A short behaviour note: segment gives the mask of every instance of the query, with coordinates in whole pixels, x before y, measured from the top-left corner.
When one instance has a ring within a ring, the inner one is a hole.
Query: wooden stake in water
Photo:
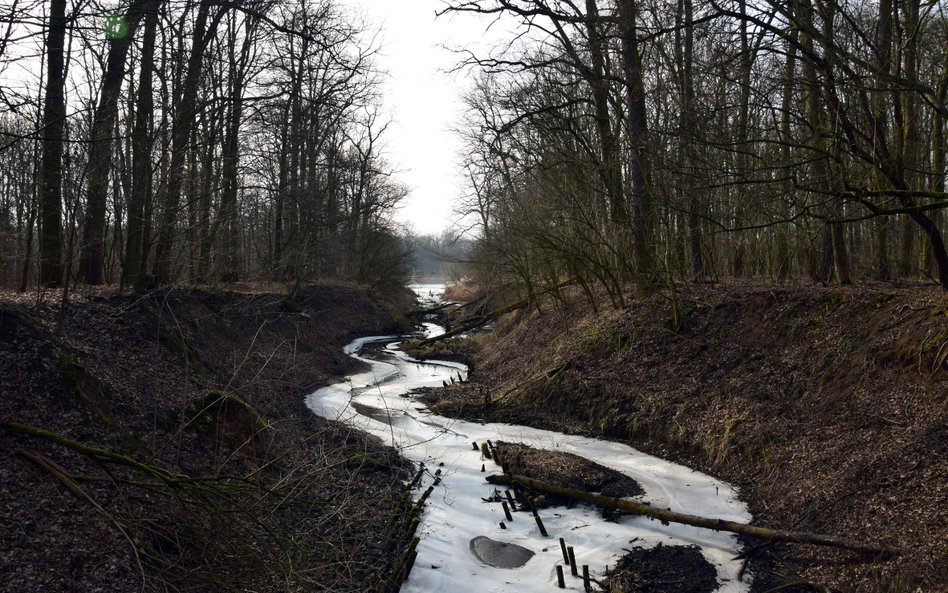
[[[496,451],[494,447],[492,442],[488,439],[486,442],[489,451],[493,459],[500,465],[499,461],[497,459]]]
[[[571,545],[567,547],[568,557],[569,563],[572,576],[577,577],[578,575],[578,571],[576,562],[575,557],[574,549]]]
[[[562,536],[559,540],[562,553],[564,559],[564,563],[569,563],[569,558],[565,541],[565,540]]]
[[[535,515],[535,519],[540,532],[542,536],[546,537],[549,535],[548,534],[539,515]]]
[[[509,489],[504,491],[504,492],[508,502],[511,510],[515,512],[518,510],[513,497]]]
[[[565,589],[565,582],[563,570],[562,566],[557,564],[555,567],[557,576],[558,586],[561,589]]]
[[[505,515],[508,521],[513,521],[512,516],[510,510],[506,501],[502,501],[502,506],[505,513]]]
[[[421,480],[425,470],[424,464],[420,464],[420,466],[411,483],[408,488],[410,490],[415,488]]]
[[[536,507],[535,499],[531,496],[527,496],[526,499],[529,505],[531,512],[535,515],[533,516],[538,516],[537,505]]]
[[[583,565],[582,567],[584,590],[588,593],[592,591],[591,587],[589,571],[589,565]]]
[[[417,551],[413,550],[409,556],[406,564],[404,576],[403,581],[407,581],[409,577],[412,568],[414,564],[417,557]]]

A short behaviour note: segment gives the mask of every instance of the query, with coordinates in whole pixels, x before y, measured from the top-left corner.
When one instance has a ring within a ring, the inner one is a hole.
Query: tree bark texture
[[[635,0],[621,0],[618,5],[621,26],[623,67],[625,76],[627,105],[626,110],[627,126],[631,147],[631,161],[629,165],[631,189],[632,230],[634,243],[636,270],[641,290],[648,290],[655,280],[656,271],[652,231],[653,223],[652,200],[648,185],[649,175],[647,109],[641,59],[639,54],[636,22],[637,8]]]
[[[140,21],[144,15],[157,11],[160,0],[147,0],[142,2],[133,2],[126,13],[124,34],[115,32],[109,42],[107,62],[90,136],[89,163],[85,220],[80,256],[79,269],[80,276],[86,283],[94,285],[101,284],[103,277],[103,249],[108,188],[112,165],[113,136],[118,108],[118,101],[126,71],[127,55]]]
[[[65,70],[64,51],[67,20],[65,14],[67,0],[50,0],[49,27],[46,44],[47,77],[44,104],[42,156],[42,167],[39,181],[40,191],[40,282],[44,285],[59,285],[62,281],[62,184],[64,131],[66,115],[65,96]]]
[[[221,13],[213,20],[209,28],[208,21],[212,0],[201,0],[194,27],[187,70],[172,124],[171,153],[167,184],[164,197],[158,231],[155,259],[155,280],[159,285],[173,281],[174,244],[175,240],[175,224],[179,208],[186,154],[197,112],[198,89],[201,78],[205,49],[210,36],[214,34]]]

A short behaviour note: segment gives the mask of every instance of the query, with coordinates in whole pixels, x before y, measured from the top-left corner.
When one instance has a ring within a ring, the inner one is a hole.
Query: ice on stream
[[[640,452],[622,444],[509,424],[480,424],[435,416],[407,393],[416,387],[440,387],[443,382],[466,377],[466,366],[451,362],[417,362],[397,349],[399,336],[375,336],[357,339],[346,347],[345,352],[369,365],[369,370],[349,377],[347,381],[320,389],[306,398],[306,405],[318,415],[340,420],[375,435],[395,447],[412,462],[424,463],[429,470],[420,491],[433,482],[432,473],[440,467],[443,479],[429,498],[418,534],[421,538],[416,563],[401,590],[405,593],[447,591],[455,593],[545,592],[556,588],[555,565],[564,563],[557,538],[562,537],[574,548],[578,565],[588,564],[593,578],[600,578],[623,554],[623,548],[695,544],[716,568],[720,592],[737,593],[749,590],[749,583],[738,581],[740,543],[734,534],[674,524],[665,525],[643,517],[621,517],[617,522],[604,520],[595,509],[584,505],[541,509],[540,513],[550,537],[541,536],[529,512],[513,513],[514,521],[506,521],[501,503],[487,503],[495,487],[485,482],[485,475],[501,473],[498,467],[472,448],[472,442],[497,441],[520,442],[533,447],[575,454],[629,475],[640,483],[646,493],[637,499],[679,512],[749,523],[751,516],[730,486],[720,480]],[[519,569],[492,568],[479,561],[470,550],[471,540],[480,536],[517,544],[537,554]],[[366,344],[388,343],[370,359],[361,353]],[[571,577],[567,568],[567,589],[583,591],[582,579]],[[508,529],[499,528],[502,520]]]

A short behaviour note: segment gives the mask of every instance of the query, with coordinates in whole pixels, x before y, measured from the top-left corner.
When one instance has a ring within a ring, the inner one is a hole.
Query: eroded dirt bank
[[[401,317],[411,304],[408,296],[383,297],[354,286],[313,286],[289,296],[276,292],[178,291],[135,297],[100,294],[76,295],[62,316],[57,292],[38,302],[35,296],[0,294],[0,591],[140,591],[163,591],[371,591],[391,570],[398,542],[391,542],[394,504],[403,491],[404,465],[388,448],[341,425],[314,417],[303,405],[303,395],[354,369],[341,347],[355,336],[404,329]]]
[[[463,339],[462,348],[473,363],[470,384],[450,386],[434,407],[437,413],[529,425],[614,439],[723,478],[738,486],[761,525],[844,535],[901,547],[903,555],[887,561],[812,546],[780,545],[755,548],[753,568],[758,592],[796,581],[823,585],[849,592],[944,591],[948,583],[948,353],[948,310],[942,293],[935,289],[896,289],[863,286],[841,289],[743,285],[683,286],[678,295],[680,328],[666,294],[631,301],[626,310],[594,313],[578,293],[568,293],[565,306],[550,303],[540,311],[513,313],[501,320],[494,332],[476,337],[482,348],[471,356],[471,338]],[[812,591],[812,585],[800,584],[781,591]]]

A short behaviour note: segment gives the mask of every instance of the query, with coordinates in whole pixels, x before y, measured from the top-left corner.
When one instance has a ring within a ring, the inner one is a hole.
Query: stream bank
[[[373,589],[395,562],[384,545],[410,468],[378,441],[341,424],[314,417],[302,404],[303,395],[358,368],[341,348],[358,334],[406,330],[404,315],[414,304],[410,294],[380,295],[354,285],[304,286],[291,295],[280,287],[228,290],[179,290],[135,296],[81,287],[63,313],[58,292],[0,295],[0,591],[136,592],[147,591],[219,592],[232,590],[360,592]],[[42,429],[58,440],[23,433],[20,424]]]
[[[421,493],[414,507],[425,511],[401,541],[410,543],[404,565],[410,567],[396,577],[403,593],[424,593],[441,590],[463,593],[500,592],[545,593],[558,586],[578,590],[595,582],[600,588],[629,545],[650,551],[639,564],[653,563],[657,569],[670,557],[650,550],[661,548],[677,561],[688,558],[697,578],[685,580],[693,593],[743,593],[748,591],[748,579],[742,577],[741,547],[734,534],[665,521],[654,521],[640,514],[606,513],[564,500],[523,498],[493,484],[504,464],[519,471],[553,469],[556,475],[608,494],[633,497],[641,503],[677,513],[698,514],[718,520],[748,523],[752,519],[734,490],[725,482],[618,443],[506,423],[466,422],[433,414],[412,395],[417,389],[466,384],[468,368],[454,361],[416,361],[399,348],[403,336],[368,336],[353,341],[343,350],[369,368],[340,382],[320,389],[306,398],[307,407],[320,416],[337,420],[378,437],[422,469],[413,483]],[[443,329],[433,324],[425,324],[426,336],[441,335]],[[395,591],[390,580],[383,590]],[[636,574],[627,570],[628,581]]]
[[[472,357],[471,382],[439,390],[438,403],[426,399],[438,414],[475,420],[516,423],[617,440],[720,477],[736,485],[761,525],[854,536],[903,548],[903,557],[883,562],[828,549],[782,544],[757,549],[755,585],[760,590],[792,582],[811,582],[849,592],[876,591],[892,592],[943,591],[948,584],[948,462],[948,346],[948,310],[938,289],[861,286],[842,289],[745,284],[680,286],[679,297],[682,325],[674,329],[669,301],[662,295],[630,300],[627,309],[594,311],[577,291],[566,291],[564,304],[546,303],[543,309],[509,314],[489,333],[475,337],[480,349]],[[807,584],[783,590],[811,591]]]

